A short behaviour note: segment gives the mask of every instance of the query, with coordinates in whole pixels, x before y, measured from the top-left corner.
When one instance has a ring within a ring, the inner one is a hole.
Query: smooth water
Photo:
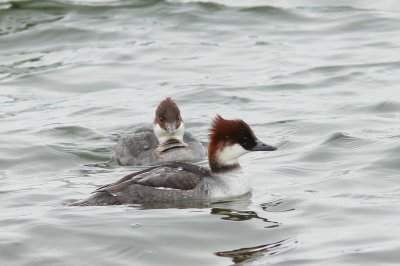
[[[100,1],[36,0],[8,1],[0,0],[0,9],[0,265],[52,266],[57,265],[229,265],[237,263],[251,265],[398,265],[400,261],[400,23],[400,2],[387,0],[377,1],[221,1],[208,2],[147,0],[137,1],[120,0]],[[99,207],[67,207],[70,202],[87,197],[99,185],[111,182],[138,168],[117,166],[112,157],[112,147],[119,135],[151,123],[156,105],[166,96],[172,96],[179,105],[188,130],[206,144],[210,120],[218,113],[227,118],[242,118],[250,124],[260,139],[279,148],[277,152],[249,154],[241,158],[241,164],[251,177],[253,195],[230,202],[203,206]]]

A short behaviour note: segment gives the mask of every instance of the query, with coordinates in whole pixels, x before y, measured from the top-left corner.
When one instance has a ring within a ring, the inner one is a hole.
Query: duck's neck
[[[217,173],[222,173],[236,170],[240,169],[240,166],[238,162],[233,164],[220,164],[211,160],[212,161],[209,161],[210,168],[212,172]]]
[[[184,143],[183,138],[184,133],[185,129],[183,122],[182,122],[174,134],[172,134],[168,133],[168,131],[160,127],[160,125],[156,123],[154,126],[153,131],[154,129],[154,133],[158,140],[160,145],[165,145],[163,144],[170,142],[168,141],[174,140]]]
[[[248,151],[238,144],[229,145],[225,145],[225,143],[216,143],[212,141],[209,144],[209,155],[208,153],[209,164],[212,171],[217,173],[220,172],[225,172],[235,170],[240,168],[239,161],[238,162],[239,157],[248,152]]]

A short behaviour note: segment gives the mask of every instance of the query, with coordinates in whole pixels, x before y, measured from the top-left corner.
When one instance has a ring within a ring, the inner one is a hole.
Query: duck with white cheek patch
[[[250,185],[240,166],[238,158],[249,152],[260,151],[276,151],[275,147],[265,144],[257,138],[248,124],[241,120],[225,120],[219,115],[213,120],[209,137],[208,156],[210,169],[193,164],[177,162],[166,165],[153,167],[130,174],[115,182],[98,188],[90,198],[74,203],[73,206],[107,205],[130,204],[142,204],[151,202],[170,203],[202,201],[207,202],[216,202],[250,193]]]
[[[117,143],[114,150],[114,157],[120,165],[130,165],[159,164],[177,161],[193,161],[205,159],[205,150],[201,142],[193,137],[189,132],[185,132],[185,126],[181,116],[180,111],[176,103],[169,97],[160,102],[156,110],[155,115],[153,129],[144,129],[133,134],[121,137]]]

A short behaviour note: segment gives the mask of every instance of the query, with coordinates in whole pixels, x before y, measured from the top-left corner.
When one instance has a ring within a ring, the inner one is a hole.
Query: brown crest
[[[227,120],[223,118],[218,114],[213,120],[211,126],[209,138],[210,143],[222,142],[235,143],[240,143],[247,139],[255,141],[257,139],[254,133],[248,124],[242,120],[239,119],[235,120]]]
[[[223,118],[218,114],[213,120],[211,126],[209,137],[209,145],[208,149],[209,159],[210,164],[217,161],[215,157],[218,150],[220,150],[224,147],[229,146],[235,144],[240,144],[245,150],[250,150],[257,145],[256,142],[257,138],[252,130],[249,125],[242,120],[239,119],[235,120],[227,120]]]

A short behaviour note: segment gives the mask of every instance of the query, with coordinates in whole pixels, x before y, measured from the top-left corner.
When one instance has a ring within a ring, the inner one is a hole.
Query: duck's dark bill
[[[251,149],[253,151],[273,151],[277,150],[277,148],[273,146],[266,144],[261,141],[257,139],[256,142],[256,146]]]

